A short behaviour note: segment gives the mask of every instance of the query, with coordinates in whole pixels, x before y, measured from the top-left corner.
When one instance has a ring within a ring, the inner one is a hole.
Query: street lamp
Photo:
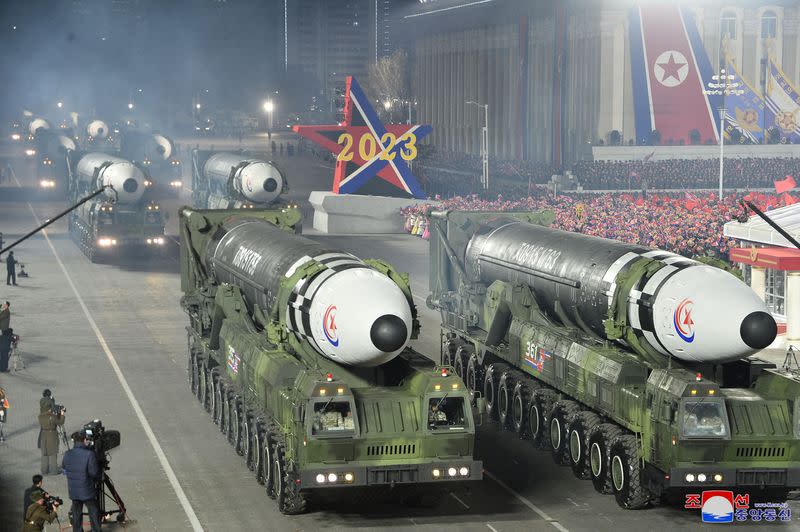
[[[268,139],[271,139],[271,131],[273,127],[273,113],[275,106],[272,100],[268,100],[264,102],[263,107],[265,111],[268,115]]]
[[[489,183],[488,162],[488,104],[483,104],[473,101],[466,101],[466,105],[474,105],[484,108],[484,117],[485,123],[482,129],[481,142],[481,146],[482,166],[483,170],[482,175],[482,183],[484,190],[488,190]]]
[[[719,162],[719,199],[722,200],[723,195],[724,139],[726,107],[725,106],[725,97],[729,95],[742,95],[745,91],[739,88],[743,84],[735,81],[735,76],[724,69],[721,69],[719,74],[712,76],[712,80],[706,84],[708,88],[702,92],[706,95],[718,95],[722,96],[722,104],[719,109],[720,113],[719,144],[720,149]]]
[[[60,110],[62,108],[63,104],[60,100],[58,103],[57,101],[57,106]]]
[[[128,105],[128,109],[131,110],[135,107],[134,106],[133,102],[129,102]]]

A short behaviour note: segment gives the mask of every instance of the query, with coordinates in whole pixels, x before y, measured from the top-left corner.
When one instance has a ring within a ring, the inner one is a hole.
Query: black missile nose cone
[[[395,315],[387,314],[376,319],[371,328],[370,333],[370,337],[372,342],[380,351],[388,353],[396,351],[402,347],[406,341],[407,337],[407,328],[405,322],[399,317]]]
[[[138,184],[136,180],[132,178],[127,178],[123,183],[123,190],[128,193],[135,193],[138,188]]]
[[[768,313],[761,311],[755,311],[746,316],[742,322],[740,329],[740,335],[745,344],[754,349],[762,349],[768,347],[775,339],[777,335],[777,325],[773,317]]]
[[[265,181],[263,185],[264,190],[268,192],[273,192],[277,187],[277,182],[274,178],[270,178],[266,180]]]

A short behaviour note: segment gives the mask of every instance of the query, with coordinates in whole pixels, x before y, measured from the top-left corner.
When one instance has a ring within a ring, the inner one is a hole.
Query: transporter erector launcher
[[[279,197],[288,190],[287,179],[273,162],[242,154],[225,152],[211,152],[203,150],[193,150],[192,154],[193,170],[193,203],[198,208],[264,208],[278,201]]]
[[[746,285],[728,272],[666,251],[540,226],[509,219],[498,219],[484,226],[473,235],[466,249],[465,266],[469,277],[474,281],[489,283],[498,280],[514,283],[525,283],[531,287],[540,307],[550,318],[563,325],[574,326],[600,339],[617,340],[645,358],[666,354],[690,362],[719,363],[746,357],[771,344],[777,333],[777,326],[762,300]],[[627,334],[620,335],[619,323],[626,324]]]
[[[402,351],[410,339],[412,328],[412,315],[409,302],[402,290],[390,278],[370,267],[357,257],[327,247],[305,238],[290,234],[275,225],[247,218],[228,220],[212,238],[204,259],[205,267],[218,282],[238,286],[251,311],[254,303],[265,309],[273,309],[277,304],[285,307],[287,330],[300,341],[306,341],[318,353],[340,364],[356,366],[376,366],[389,361]],[[315,261],[327,268],[298,280],[285,302],[276,299],[285,280]],[[185,211],[187,216],[194,216],[190,211]]]
[[[78,182],[85,184],[86,191],[111,186],[113,191],[107,189],[105,194],[108,199],[113,199],[122,204],[130,204],[138,202],[144,193],[146,179],[143,171],[129,160],[103,153],[88,153],[78,160],[75,171]]]

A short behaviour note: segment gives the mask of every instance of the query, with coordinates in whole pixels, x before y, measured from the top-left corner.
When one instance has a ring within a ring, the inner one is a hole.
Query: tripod
[[[10,355],[9,362],[10,368],[13,373],[16,373],[18,370],[26,368],[24,361],[18,351],[17,346],[17,342],[12,342]]]
[[[97,482],[98,486],[98,492],[96,497],[96,501],[98,506],[100,522],[107,522],[113,514],[117,514],[116,520],[123,523],[126,519],[126,508],[124,502],[115,487],[110,477],[103,470],[100,480]],[[73,522],[76,518],[82,521],[84,515],[88,516],[88,510],[79,516],[72,515],[70,511],[70,521]],[[109,499],[116,507],[116,509],[108,510],[106,504]]]

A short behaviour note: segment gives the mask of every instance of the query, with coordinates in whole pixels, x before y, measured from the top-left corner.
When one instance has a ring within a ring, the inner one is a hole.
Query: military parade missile
[[[370,267],[359,258],[282,230],[264,220],[235,216],[228,220],[209,242],[203,260],[204,267],[218,283],[227,283],[239,287],[248,306],[258,305],[268,313],[276,308],[286,311],[286,330],[299,341],[306,342],[321,355],[343,365],[369,367],[380,365],[392,359],[402,351],[409,341],[412,330],[412,314],[410,302],[397,284],[384,274]],[[325,269],[301,277],[290,286],[283,287],[297,271],[315,262],[325,265]],[[183,215],[190,219],[203,214],[186,209]]]
[[[763,302],[752,289],[728,272],[666,251],[539,226],[510,219],[502,219],[481,227],[472,237],[466,249],[465,268],[470,279],[488,284],[496,280],[529,285],[538,305],[551,319],[560,324],[575,326],[601,339],[617,340],[645,357],[655,352],[691,362],[718,363],[746,357],[770,345],[776,337],[777,325]],[[631,328],[640,346],[609,334],[609,316]],[[651,264],[646,268],[642,268],[644,258]],[[620,301],[625,310],[618,313]]]
[[[113,188],[113,192],[107,189],[105,195],[110,199],[116,199],[118,203],[125,204],[136,203],[142,196],[145,189],[145,176],[142,170],[130,161],[103,153],[88,153],[79,159],[75,170],[79,181],[88,184],[87,190],[93,190],[109,186]]]
[[[143,162],[166,161],[173,155],[174,149],[174,143],[167,137],[158,133],[148,133],[138,130],[130,129],[122,131],[120,145],[121,155],[135,161]]]
[[[49,122],[45,119],[41,118],[36,118],[30,121],[28,128],[30,135],[35,137],[40,130],[50,130],[51,126]]]
[[[103,120],[96,119],[89,122],[86,127],[86,132],[88,136],[94,139],[103,139],[107,137],[109,133],[109,127]]]
[[[240,200],[251,202],[258,205],[267,205],[273,203],[281,194],[285,186],[285,179],[281,172],[271,163],[263,160],[248,158],[240,154],[220,152],[210,156],[203,167],[203,171],[207,179],[216,181],[221,184],[223,189],[229,186],[240,195]]]

